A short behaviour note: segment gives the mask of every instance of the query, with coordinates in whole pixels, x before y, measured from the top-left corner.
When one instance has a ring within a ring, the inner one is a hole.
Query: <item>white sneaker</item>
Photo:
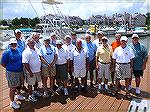
[[[17,100],[25,100],[25,97],[21,95],[16,95],[15,98]]]
[[[140,89],[141,88],[137,87],[135,92],[138,96],[140,93]]]
[[[108,90],[108,86],[109,85],[105,84],[105,89]]]
[[[35,102],[38,100],[32,95],[29,95],[28,99],[30,100],[28,101]]]
[[[101,90],[101,84],[98,84],[98,88],[97,93],[99,94]]]
[[[68,95],[68,91],[67,88],[64,88],[64,94],[65,96]]]
[[[48,92],[44,92],[43,97],[44,97],[48,98],[49,96]]]
[[[20,107],[21,106],[14,101],[10,103],[10,107],[15,109],[19,109]]]

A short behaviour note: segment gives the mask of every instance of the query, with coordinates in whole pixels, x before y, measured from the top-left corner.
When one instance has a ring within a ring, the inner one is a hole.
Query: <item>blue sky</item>
[[[144,14],[150,10],[150,4],[149,0],[54,0],[60,2],[64,3],[63,4],[59,4],[58,6],[61,11],[64,15],[78,16],[82,18],[82,19],[86,19],[90,17],[92,15],[97,15],[97,14],[101,15],[105,14],[110,16],[111,15],[115,13],[121,13],[128,12],[132,14],[136,12],[138,12]],[[21,17],[25,17],[30,18],[37,17],[37,14],[38,14],[39,17],[45,14],[46,12],[46,14],[50,13],[54,14],[54,12],[53,7],[55,9],[56,9],[55,5],[49,5],[44,4],[45,10],[43,10],[42,5],[42,0],[2,0],[2,5],[0,6],[0,10],[2,14],[3,15],[1,15],[3,19],[12,19],[16,17],[20,18]],[[31,1],[31,5],[30,3]],[[32,6],[33,4],[33,8]],[[34,10],[35,8],[35,12]]]

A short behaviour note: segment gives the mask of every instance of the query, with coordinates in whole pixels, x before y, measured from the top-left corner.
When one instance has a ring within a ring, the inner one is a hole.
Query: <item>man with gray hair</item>
[[[113,64],[115,69],[116,75],[116,88],[117,86],[116,90],[117,88],[116,92],[117,94],[119,87],[118,89],[119,84],[119,80],[121,79],[125,79],[126,93],[127,98],[130,98],[130,94],[129,89],[131,74],[133,71],[133,59],[135,56],[133,51],[131,47],[127,46],[127,44],[128,38],[126,36],[122,36],[120,40],[121,44],[120,46],[116,48],[114,52],[112,57],[113,59]]]

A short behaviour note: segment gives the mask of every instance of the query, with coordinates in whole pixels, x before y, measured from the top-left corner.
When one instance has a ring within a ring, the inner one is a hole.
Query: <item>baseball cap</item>
[[[134,34],[133,33],[132,38],[136,37],[139,38],[138,34]]]
[[[103,35],[102,40],[108,40],[108,39],[105,35],[104,37]]]
[[[125,36],[121,36],[120,41],[125,40],[123,41],[127,41],[129,39]]]
[[[56,44],[58,44],[62,45],[63,44],[61,40],[56,40]]]
[[[72,38],[68,35],[67,36],[66,34],[65,39],[67,38],[71,38],[70,39]]]
[[[50,37],[46,36],[44,36],[44,41],[49,40],[50,42]]]
[[[104,32],[102,31],[98,31],[97,34],[102,34],[103,36]]]
[[[12,38],[9,40],[9,44],[11,44],[16,43],[17,45],[17,41],[16,38]]]
[[[57,35],[53,32],[52,31],[51,36]]]
[[[16,28],[15,33],[19,33],[17,32],[21,33],[21,32],[18,28],[17,30]]]

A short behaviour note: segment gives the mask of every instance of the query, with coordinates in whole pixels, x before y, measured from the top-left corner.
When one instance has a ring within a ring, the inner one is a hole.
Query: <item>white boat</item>
[[[115,34],[116,29],[115,29],[111,27],[106,27],[102,29],[99,30],[103,31],[106,35],[111,35]]]
[[[147,33],[143,27],[137,27],[133,29],[133,33],[138,34],[140,36],[146,36],[147,34]]]

